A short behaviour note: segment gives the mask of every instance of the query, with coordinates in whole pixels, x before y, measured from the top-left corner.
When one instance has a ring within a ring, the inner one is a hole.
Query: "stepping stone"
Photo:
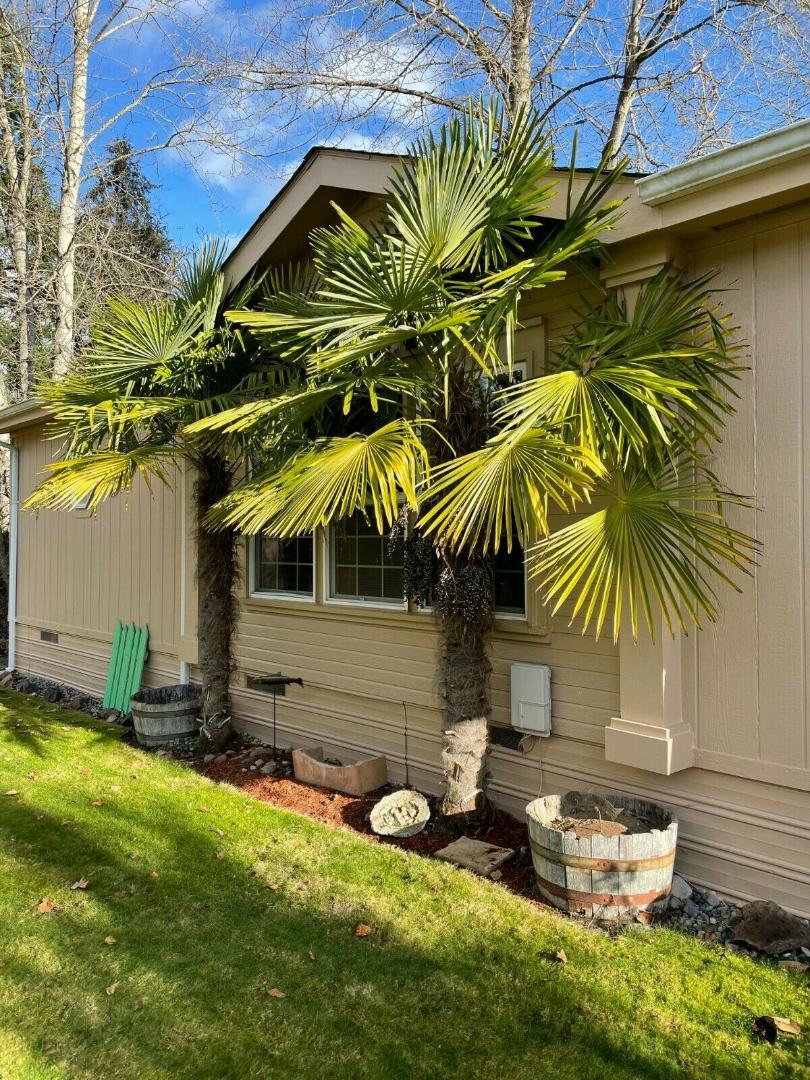
[[[468,869],[481,876],[488,877],[498,868],[514,855],[514,850],[497,846],[468,837],[462,837],[435,853],[435,857],[464,869]]]

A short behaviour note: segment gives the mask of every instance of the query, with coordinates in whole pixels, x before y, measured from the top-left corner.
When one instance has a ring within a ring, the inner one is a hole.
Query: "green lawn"
[[[29,698],[2,691],[0,698],[0,794],[0,831],[0,1077],[7,1080],[47,1077],[424,1078],[719,1078],[807,1076],[808,1038],[782,1039],[775,1048],[756,1042],[750,1031],[753,1016],[768,1012],[810,1024],[809,984],[802,978],[663,931],[634,932],[610,939],[535,909],[495,885],[248,799],[176,765],[121,745],[114,730]],[[39,914],[38,903],[47,896],[57,912]],[[90,881],[87,891],[69,888],[80,877]],[[372,927],[370,936],[355,935],[359,922]],[[553,959],[564,948],[567,964]]]

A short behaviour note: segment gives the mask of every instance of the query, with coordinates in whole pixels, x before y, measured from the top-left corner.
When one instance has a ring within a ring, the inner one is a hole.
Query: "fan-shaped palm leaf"
[[[721,489],[713,478],[705,474],[695,476],[693,461],[678,466],[668,463],[655,473],[640,468],[626,470],[608,496],[610,504],[576,521],[536,544],[527,555],[529,572],[556,613],[566,602],[573,601],[573,618],[580,618],[584,634],[593,623],[598,637],[612,609],[613,635],[616,640],[626,612],[633,637],[637,637],[642,616],[652,634],[655,626],[653,607],[659,608],[671,632],[677,626],[686,631],[690,620],[700,627],[703,621],[717,618],[716,581],[738,588],[728,573],[731,568],[749,573],[758,545],[749,535],[726,524],[725,511],[728,506],[746,506],[748,500]]]
[[[526,428],[496,436],[482,450],[455,459],[434,469],[423,493],[423,499],[429,508],[420,518],[420,528],[451,548],[470,550],[499,550],[503,538],[511,551],[514,536],[525,546],[534,535],[548,532],[548,504],[553,503],[563,510],[569,510],[584,497],[593,484],[593,475],[602,472],[598,459],[586,450],[573,447],[554,434],[537,428]]]
[[[419,472],[428,467],[427,452],[414,427],[400,418],[370,434],[318,440],[308,449],[285,461],[282,465],[248,481],[220,503],[209,517],[212,524],[234,527],[249,534],[264,530],[280,538],[308,533],[318,526],[349,516],[357,511],[370,512],[380,533],[397,518],[402,497],[414,508],[417,502],[416,485]]]

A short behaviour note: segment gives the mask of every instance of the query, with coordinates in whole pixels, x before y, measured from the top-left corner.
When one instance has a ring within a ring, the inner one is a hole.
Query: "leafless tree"
[[[269,144],[279,152],[324,137],[351,145],[378,145],[409,134],[440,110],[456,108],[469,94],[496,94],[511,111],[531,100],[543,112],[562,147],[576,128],[589,155],[628,156],[641,169],[682,159],[803,116],[808,106],[808,0],[365,0],[329,0],[315,8],[302,0],[271,0],[252,15],[244,14],[226,33],[208,41],[204,50],[222,86],[230,92],[233,112],[250,111]]]

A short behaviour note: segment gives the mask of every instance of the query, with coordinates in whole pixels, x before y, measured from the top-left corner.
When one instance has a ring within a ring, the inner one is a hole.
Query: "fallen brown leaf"
[[[221,850],[216,852],[216,858],[219,860],[224,860],[226,856],[225,852]]]
[[[149,877],[153,879],[157,879],[160,875],[158,871],[156,870],[151,870],[149,873]]]
[[[373,928],[365,923],[358,923],[353,934],[358,937],[365,937],[371,935],[373,932]]]
[[[111,935],[109,935],[104,939],[104,943],[109,946],[117,944],[117,938]]]
[[[118,984],[117,982],[111,984],[105,988],[105,992],[107,996],[113,996],[117,990]]]
[[[635,919],[640,925],[651,925],[655,916],[650,912],[642,909],[636,912]]]
[[[758,1017],[754,1020],[754,1033],[768,1042],[772,1045],[776,1044],[779,1034],[801,1035],[802,1030],[801,1025],[787,1018],[766,1015]]]
[[[56,906],[51,898],[45,897],[39,901],[36,911],[40,914],[51,914],[56,912]]]
[[[810,971],[810,964],[801,961],[793,960],[782,960],[777,963],[779,967],[787,970],[791,970],[799,972],[803,972]]]
[[[555,960],[562,964],[566,964],[568,961],[567,955],[563,949],[559,949],[555,954]]]
[[[214,831],[218,836],[223,837],[225,836],[225,832],[223,830],[216,827],[213,827],[212,831]]]
[[[35,770],[31,770],[27,775],[27,778],[33,781],[34,780],[38,779],[39,774]]]
[[[267,995],[274,998],[279,999],[285,998],[285,994],[282,990],[275,988],[267,988],[266,991]]]
[[[315,961],[316,957],[313,951],[309,949],[308,955],[308,959],[311,961]]]
[[[79,770],[82,776],[88,777],[92,775],[92,771],[88,768],[85,767]]]
[[[92,805],[95,807],[99,807],[103,805],[103,800],[99,799],[97,799],[92,801]]]
[[[2,793],[6,796],[11,797],[19,795],[19,791],[15,789],[11,789]]]
[[[267,883],[267,888],[275,892],[279,891],[280,887],[278,884],[274,883],[269,883],[268,885]]]
[[[198,812],[203,813],[212,813],[211,809],[205,806],[198,808]]]
[[[76,881],[70,886],[71,890],[86,890],[89,886],[89,881],[82,877]]]
[[[496,869],[489,875],[491,880],[496,881],[501,880],[503,876],[500,870]]]

